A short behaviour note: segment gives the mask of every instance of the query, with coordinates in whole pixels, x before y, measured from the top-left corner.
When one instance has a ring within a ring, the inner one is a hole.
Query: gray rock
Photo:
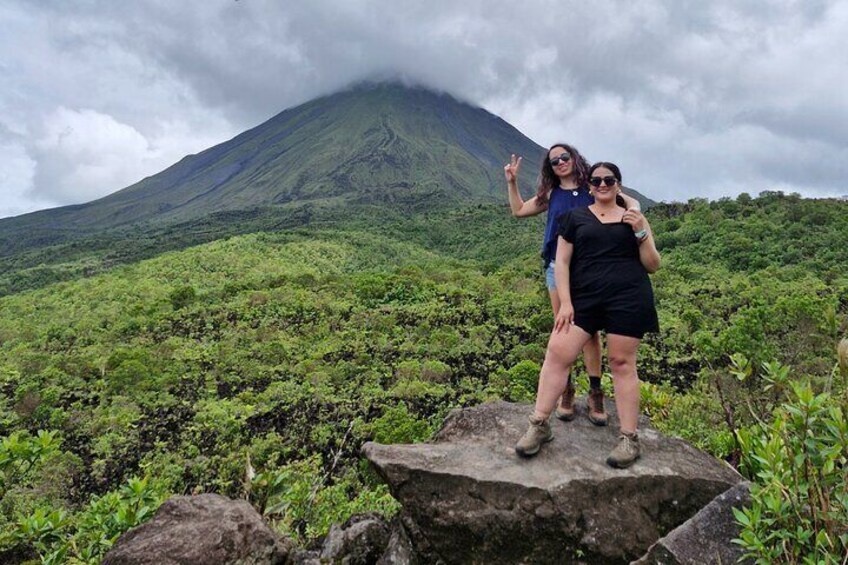
[[[607,407],[611,414],[610,427],[596,428],[580,412],[573,422],[551,421],[555,437],[535,458],[521,459],[512,447],[525,431],[532,406],[499,402],[452,413],[437,436],[430,443],[410,445],[382,445],[368,442],[362,450],[389,486],[392,493],[403,505],[402,517],[414,549],[423,562],[468,563],[627,563],[643,555],[651,544],[695,514],[719,494],[742,480],[731,467],[679,440],[664,437],[645,422],[639,423],[643,457],[626,471],[609,468],[604,461],[616,442],[618,421],[611,402]]]
[[[690,565],[752,563],[751,560],[740,561],[744,553],[744,549],[730,541],[739,536],[740,527],[736,524],[732,509],[746,507],[750,502],[749,482],[742,482],[718,496],[698,513],[652,545],[646,555],[630,565]]]
[[[175,496],[163,503],[150,521],[123,534],[101,562],[105,565],[178,565],[203,564],[261,565],[286,563],[291,548],[291,542],[279,538],[265,523],[256,511],[245,501],[236,501],[212,493],[195,496]]]
[[[286,565],[324,565],[321,560],[320,555],[320,550],[295,549],[290,555]]]
[[[408,535],[400,520],[396,518],[392,525],[390,538],[386,549],[384,553],[377,562],[377,565],[418,565],[419,561]]]
[[[343,565],[367,565],[376,563],[386,550],[390,537],[390,530],[383,518],[377,514],[367,513],[352,516],[344,525],[333,524],[322,546],[320,557],[321,561],[327,563],[337,563]]]

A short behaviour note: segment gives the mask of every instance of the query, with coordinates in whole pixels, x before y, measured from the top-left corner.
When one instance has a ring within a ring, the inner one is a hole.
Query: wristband
[[[643,228],[643,229],[634,233],[634,236],[640,241],[646,238],[648,234],[647,229]]]

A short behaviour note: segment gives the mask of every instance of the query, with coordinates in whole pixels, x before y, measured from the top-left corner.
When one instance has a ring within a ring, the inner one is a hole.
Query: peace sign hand
[[[520,168],[522,157],[517,157],[512,153],[510,163],[504,166],[505,177],[508,183],[513,183],[517,182],[517,178]]]

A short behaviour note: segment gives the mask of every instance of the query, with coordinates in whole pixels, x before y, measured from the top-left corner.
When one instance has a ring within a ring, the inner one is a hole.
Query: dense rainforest
[[[249,499],[277,529],[305,544],[325,534],[330,525],[364,509],[393,514],[398,506],[358,454],[363,441],[412,442],[427,440],[451,409],[493,400],[532,401],[552,319],[538,256],[542,220],[516,220],[503,205],[485,204],[404,214],[388,207],[357,214],[316,210],[310,221],[287,222],[265,209],[234,222],[221,215],[173,229],[72,244],[6,259],[0,279],[0,516],[0,562],[96,563],[124,530],[145,521],[170,494],[212,492]],[[683,438],[734,465],[754,483],[752,508],[736,516],[744,528],[739,542],[761,562],[840,562],[848,550],[848,258],[848,202],[766,192],[755,197],[654,205],[648,212],[664,262],[653,278],[662,331],[645,339],[639,359],[643,409],[661,431]]]

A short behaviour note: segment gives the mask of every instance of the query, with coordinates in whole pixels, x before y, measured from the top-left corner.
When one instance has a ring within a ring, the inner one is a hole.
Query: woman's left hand
[[[647,221],[644,216],[639,210],[629,209],[624,214],[621,221],[630,225],[635,233],[647,228]]]

